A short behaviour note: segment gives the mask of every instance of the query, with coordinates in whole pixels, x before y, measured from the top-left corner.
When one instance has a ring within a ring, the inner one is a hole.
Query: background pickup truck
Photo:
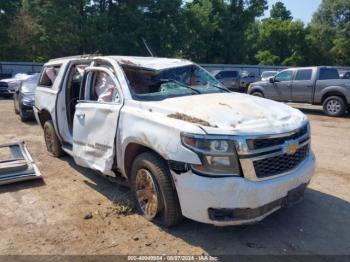
[[[309,67],[307,68],[293,68],[282,71],[273,78],[271,78],[267,81],[263,81],[252,83],[248,89],[248,94],[267,98],[278,101],[287,102],[297,102],[308,103],[318,105],[323,105],[323,109],[326,114],[330,116],[340,116],[344,114],[349,107],[350,103],[350,79],[340,79],[337,69],[329,67]]]

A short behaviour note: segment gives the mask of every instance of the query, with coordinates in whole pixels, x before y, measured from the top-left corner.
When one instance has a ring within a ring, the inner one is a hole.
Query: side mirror
[[[275,82],[274,77],[270,77],[269,80],[270,83],[274,83]]]

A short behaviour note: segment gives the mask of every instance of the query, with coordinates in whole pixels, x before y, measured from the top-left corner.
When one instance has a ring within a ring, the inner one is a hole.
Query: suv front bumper
[[[315,163],[315,159],[314,155],[311,151],[308,157],[297,169],[287,175],[278,177],[262,181],[252,181],[245,178],[238,177],[216,178],[199,176],[189,171],[185,173],[177,174],[172,171],[172,173],[179,199],[182,212],[185,217],[201,222],[219,226],[238,225],[254,223],[263,219],[272,213],[285,206],[293,203],[299,201],[302,197],[305,187],[310,181],[314,173]]]

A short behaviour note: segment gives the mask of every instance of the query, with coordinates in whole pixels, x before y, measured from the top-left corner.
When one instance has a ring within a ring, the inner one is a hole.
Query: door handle
[[[79,114],[76,114],[77,117],[81,119],[84,119],[85,118],[85,114],[83,113]]]

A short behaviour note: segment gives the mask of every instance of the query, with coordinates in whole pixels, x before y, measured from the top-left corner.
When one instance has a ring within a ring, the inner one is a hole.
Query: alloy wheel
[[[147,169],[138,169],[136,176],[135,187],[137,199],[142,212],[147,219],[151,220],[156,217],[159,208],[158,199],[159,199],[156,185],[152,175]]]

